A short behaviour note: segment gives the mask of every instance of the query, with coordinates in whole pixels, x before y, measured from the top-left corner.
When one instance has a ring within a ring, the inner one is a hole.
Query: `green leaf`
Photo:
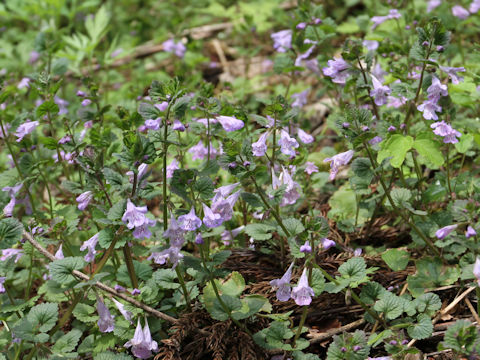
[[[267,240],[271,238],[272,236],[271,231],[277,229],[273,226],[267,224],[253,223],[254,224],[249,224],[245,227],[245,231],[248,235],[254,239],[259,241],[263,240]]]
[[[245,281],[241,274],[239,272],[235,271],[231,273],[230,278],[226,281],[217,285],[221,293],[224,294],[232,296],[238,296],[244,291],[245,287]]]
[[[194,185],[194,190],[198,192],[201,198],[205,200],[208,200],[212,198],[214,194],[213,191],[215,189],[214,185],[212,181],[209,177],[201,177],[196,180],[196,181]]]
[[[441,307],[442,303],[440,298],[437,294],[433,293],[426,293],[415,299],[415,304],[416,308],[419,313],[424,313],[432,317]]]
[[[43,102],[40,106],[38,106],[36,110],[36,114],[37,118],[40,118],[48,114],[52,115],[56,115],[59,111],[59,107],[58,106],[53,100]]]
[[[57,339],[51,349],[55,353],[67,353],[73,351],[76,347],[82,335],[82,331],[76,329],[71,330],[71,331]]]
[[[272,308],[267,298],[260,295],[249,295],[241,299],[242,306],[241,309],[232,313],[232,318],[239,320],[247,318],[255,314],[265,308],[271,311]]]
[[[374,174],[372,169],[370,160],[367,158],[357,158],[351,163],[351,168],[355,175],[359,176],[361,178],[366,178],[370,179]]]
[[[394,188],[391,192],[391,196],[393,201],[397,207],[403,208],[407,208],[411,207],[409,203],[409,201],[412,195],[410,190],[405,188]]]
[[[424,139],[416,138],[413,147],[419,154],[425,158],[430,162],[437,168],[443,165],[445,160],[443,154],[441,150],[441,146],[439,142],[431,139]]]
[[[75,318],[82,322],[87,323],[93,323],[97,321],[98,317],[95,313],[96,311],[94,307],[83,303],[79,303],[75,308],[73,311],[73,316],[74,314]]]
[[[463,154],[467,152],[473,145],[474,141],[474,136],[471,134],[463,134],[460,138],[459,142],[454,144],[455,147],[458,152]]]
[[[303,225],[300,220],[293,218],[288,218],[284,220],[283,219],[283,223],[288,232],[289,232],[290,236],[295,236],[305,231],[305,227]]]
[[[419,340],[428,338],[432,335],[433,331],[433,325],[431,320],[429,316],[425,314],[421,314],[417,317],[418,323],[411,326],[406,329],[408,333],[411,338]]]
[[[107,216],[108,219],[113,221],[117,221],[121,220],[122,217],[126,207],[126,200],[122,199],[113,205],[109,210]]]
[[[13,218],[5,218],[0,221],[0,248],[8,248],[17,243],[22,239],[23,230],[23,226],[17,219]]]
[[[448,266],[443,264],[439,258],[424,258],[416,261],[417,274],[413,275],[409,275],[407,278],[408,288],[413,296],[418,297],[424,294],[425,290],[432,289],[442,286],[450,285],[456,282],[462,272],[457,265]]]
[[[369,282],[363,286],[360,294],[360,298],[365,304],[369,305],[373,305],[387,290],[380,284],[376,282],[372,281],[370,282]]]
[[[236,310],[240,310],[242,306],[241,300],[233,296],[221,295],[220,297],[223,303],[226,307],[225,309],[216,297],[213,302],[213,306],[210,313],[213,319],[221,321],[226,321],[229,317],[229,312],[232,312]]]
[[[82,257],[67,257],[63,259],[58,259],[52,262],[49,267],[51,276],[53,280],[61,284],[67,284],[72,282],[77,279],[72,275],[73,270],[79,270],[83,268],[86,263]]]
[[[320,269],[314,268],[312,270],[312,277],[310,286],[311,286],[314,292],[315,296],[319,296],[323,291],[325,287],[325,279],[323,274]]]
[[[32,308],[27,316],[27,320],[37,329],[42,332],[46,332],[52,329],[55,325],[58,319],[58,305],[55,303],[42,303]]]
[[[106,32],[107,27],[110,19],[110,15],[107,11],[107,5],[103,5],[97,12],[94,17],[87,17],[85,23],[85,27],[89,36],[93,43],[94,48]]]
[[[404,303],[401,298],[389,292],[384,292],[374,306],[374,310],[380,313],[383,313],[387,319],[392,320],[399,317],[403,312],[404,307]]]
[[[150,279],[152,275],[152,268],[148,264],[144,263],[134,260],[133,263],[136,276],[140,279],[146,281]],[[131,282],[126,265],[124,264],[119,267],[117,280],[126,284],[130,284]]]
[[[362,257],[353,257],[346,262],[340,266],[338,270],[344,279],[348,280],[350,286],[354,287],[358,286],[358,284],[367,280],[366,263]]]
[[[102,171],[106,180],[113,188],[118,189],[122,189],[124,181],[124,177],[120,174],[113,170],[109,168],[104,168]]]
[[[107,334],[103,334],[95,339],[94,347],[94,351],[96,352],[100,352],[114,347],[116,343],[116,339],[113,333],[107,333]]]
[[[385,262],[392,270],[396,271],[400,271],[405,269],[408,264],[409,260],[409,255],[408,251],[404,250],[396,249],[390,249],[382,254],[382,258]]]
[[[407,152],[413,147],[414,141],[411,136],[406,136],[399,134],[395,134],[389,138],[385,141],[381,143],[381,149],[378,154],[377,160],[380,164],[385,158],[391,158],[390,163],[392,167],[399,168],[403,163],[405,159]]]
[[[478,353],[480,346],[480,335],[475,325],[473,325],[469,320],[458,320],[448,328],[444,336],[444,341],[439,345],[439,350],[451,349],[460,354],[468,356],[475,353]]]
[[[177,276],[175,271],[171,269],[159,269],[153,274],[153,278],[160,288],[165,289],[176,289],[180,287],[180,284],[176,282]]]

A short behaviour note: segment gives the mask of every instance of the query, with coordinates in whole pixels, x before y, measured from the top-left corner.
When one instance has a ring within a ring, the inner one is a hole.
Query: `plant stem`
[[[185,280],[182,273],[179,268],[179,264],[175,267],[175,271],[179,280],[186,303],[187,308],[190,312],[191,310],[191,302],[188,291],[186,285]]]
[[[450,178],[450,163],[449,158],[450,144],[447,144],[446,159],[446,167],[447,177],[448,193],[449,191],[448,197],[450,200],[451,202],[452,198],[452,190]]]
[[[164,121],[164,127],[163,150],[163,207],[163,226],[166,231],[168,227],[168,208],[167,187],[167,156],[168,144],[167,140],[168,134],[168,121],[170,112],[170,108],[173,101],[173,98],[169,103]],[[169,243],[169,239],[167,239],[167,243]]]
[[[127,243],[123,246],[123,251],[129,276],[132,283],[133,288],[136,289],[138,288],[138,281],[136,275],[130,248]]]

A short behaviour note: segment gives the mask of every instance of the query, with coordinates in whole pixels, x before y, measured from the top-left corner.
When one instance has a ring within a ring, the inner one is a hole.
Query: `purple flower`
[[[157,109],[162,112],[166,110],[167,110],[168,106],[168,102],[164,101],[162,103],[156,104],[153,106]]]
[[[294,99],[294,102],[292,103],[292,107],[296,107],[301,108],[307,104],[308,100],[308,95],[309,91],[308,89],[299,93],[295,93],[291,95],[291,98]]]
[[[296,25],[296,29],[301,30],[305,29],[307,25],[307,23],[305,22],[301,22]]]
[[[79,89],[76,93],[76,96],[81,97],[85,97],[86,95],[86,93],[80,90]]]
[[[382,85],[382,83],[373,75],[371,75],[372,78],[373,88],[370,92],[370,96],[374,97],[376,106],[381,106],[387,103],[387,96],[390,95],[391,91],[389,87],[387,86]]]
[[[296,153],[294,149],[299,147],[297,140],[291,137],[290,136],[285,130],[281,130],[280,137],[279,141],[278,139],[278,144],[281,148],[281,152],[285,155],[295,157]]]
[[[476,231],[475,230],[472,226],[469,225],[467,228],[467,230],[465,234],[466,237],[469,238],[477,235]]]
[[[225,131],[229,132],[239,130],[243,128],[244,126],[244,122],[232,116],[226,116],[220,115],[222,116],[217,116],[216,119],[221,124]]]
[[[243,225],[239,227],[231,230],[224,230],[221,235],[221,239],[225,245],[230,245],[230,243],[236,236],[242,232],[245,227],[244,225]]]
[[[331,240],[327,238],[323,238],[320,240],[325,251],[332,247],[336,245],[335,241]]]
[[[432,77],[432,81],[431,85],[427,88],[428,99],[437,102],[440,98],[442,96],[448,96],[448,92],[447,85],[443,85],[437,77],[433,76]]]
[[[175,159],[173,159],[169,165],[167,167],[167,172],[166,170],[167,178],[167,179],[173,177],[173,174],[175,170],[180,169],[179,165],[180,165],[178,161]]]
[[[443,227],[436,231],[435,235],[438,239],[442,240],[446,237],[453,231],[457,228],[458,225],[456,224],[452,225],[451,225]]]
[[[305,242],[302,246],[301,245],[299,251],[303,253],[311,253],[312,251],[311,245],[310,244],[308,240],[306,241]]]
[[[310,175],[319,171],[318,167],[312,162],[307,161],[306,163],[305,172],[309,175]]]
[[[168,228],[164,231],[163,236],[171,241],[169,242],[175,246],[180,247],[184,244],[185,239],[184,238],[185,232],[179,225],[175,218],[173,214],[171,214],[170,224]]]
[[[55,96],[54,99],[55,104],[56,104],[59,106],[59,110],[58,115],[68,114],[68,110],[67,106],[69,105],[69,102],[57,96]]]
[[[464,67],[449,67],[439,66],[440,70],[446,73],[452,81],[453,84],[458,84],[463,81],[463,77],[457,75],[458,72],[464,72],[466,71]]]
[[[15,135],[18,139],[15,141],[19,142],[28,134],[29,134],[39,125],[39,121],[33,121],[27,120],[26,122],[20,125],[17,129],[15,133]]]
[[[64,256],[62,248],[62,244],[60,244],[60,246],[56,252],[54,256],[55,256],[56,259],[64,259]]]
[[[354,256],[358,256],[357,257],[361,255],[362,253],[362,249],[360,248],[356,248],[358,249],[355,249],[353,253],[354,253]]]
[[[264,156],[267,150],[267,148],[266,141],[269,133],[268,132],[264,132],[260,137],[258,141],[252,143],[252,151],[253,155],[259,157]]]
[[[192,154],[192,160],[202,160],[208,156],[208,150],[206,146],[205,146],[201,140],[197,144],[189,149],[188,152]],[[210,159],[214,159],[217,156],[218,152],[210,143]]]
[[[138,288],[134,288],[131,292],[132,297],[133,296],[136,296],[140,294],[141,294],[141,292]]]
[[[451,10],[453,15],[458,18],[462,20],[464,20],[468,18],[470,14],[468,10],[459,5],[454,5]]]
[[[480,9],[480,0],[473,0],[470,5],[469,10],[470,13],[473,14],[477,13]]]
[[[177,44],[173,39],[169,39],[162,43],[163,49],[165,51],[170,53],[174,53],[177,57],[182,58],[184,57],[186,50],[186,48],[182,42],[180,40]]]
[[[302,143],[307,144],[311,143],[314,141],[314,137],[306,132],[299,128],[297,134],[299,138]]]
[[[127,224],[127,228],[131,229],[142,226],[147,220],[145,215],[148,211],[146,206],[142,206],[138,207],[133,204],[129,198],[127,204],[126,210],[122,217],[122,221]]]
[[[390,125],[387,130],[389,132],[393,132],[397,130],[397,128],[395,126],[391,125]]]
[[[358,351],[362,348],[361,347],[360,345],[356,345],[353,347],[353,351],[357,352]]]
[[[371,21],[375,24],[370,28],[373,30],[381,24],[386,21],[392,19],[397,19],[401,17],[401,15],[398,11],[397,9],[391,9],[389,12],[389,14],[385,16],[376,16],[371,18]]]
[[[292,31],[290,30],[284,30],[271,34],[271,37],[274,42],[273,46],[276,51],[282,53],[286,52],[287,50],[291,48],[292,35]]]
[[[479,285],[480,287],[480,260],[477,256],[473,269],[473,273],[476,278]]]
[[[461,137],[461,133],[454,129],[448,124],[444,121],[442,121],[431,124],[431,128],[433,129],[435,134],[444,137],[443,142],[446,143],[451,143],[453,144],[458,142],[458,141],[457,137]]]
[[[177,119],[175,119],[173,123],[172,129],[176,131],[184,132],[186,128],[185,127],[183,123],[182,123]]]
[[[158,352],[158,343],[152,340],[150,331],[147,320],[145,318],[145,325],[142,331],[140,319],[138,319],[138,322],[133,338],[123,345],[125,348],[132,347],[132,352],[135,357],[142,359],[147,359],[152,356],[152,352]]]
[[[17,88],[20,89],[25,88],[25,87],[29,88],[30,86],[31,79],[27,77],[23,77],[20,82],[17,84]]]
[[[93,197],[93,195],[91,191],[86,191],[78,196],[76,199],[76,200],[78,203],[78,209],[81,211],[85,210],[91,201]]]
[[[145,221],[142,225],[137,227],[133,230],[132,234],[134,238],[139,239],[150,238],[152,234],[149,228],[150,227],[155,226],[156,222],[157,221],[145,217]]]
[[[4,207],[3,211],[5,216],[10,217],[13,215],[13,211],[15,206],[17,202],[16,195],[23,185],[24,184],[20,183],[12,187],[8,186],[2,188],[2,191],[7,192],[10,198],[10,200],[8,204]]]
[[[159,117],[155,119],[149,119],[145,120],[144,125],[142,125],[146,128],[144,129],[153,130],[155,131],[160,129],[162,119]]]
[[[223,219],[221,215],[217,213],[214,213],[209,207],[204,204],[201,205],[203,205],[203,209],[204,215],[203,222],[207,228],[214,228],[219,226],[223,223]]]
[[[332,78],[332,82],[340,84],[345,84],[346,79],[349,75],[349,70],[351,66],[341,57],[338,58],[334,57],[334,59],[327,62],[328,66],[322,69],[324,75]]]
[[[202,233],[198,233],[195,238],[194,243],[195,241],[195,244],[199,245],[204,244],[204,240],[201,234]]]
[[[168,248],[160,252],[154,252],[146,259],[148,260],[152,260],[155,262],[154,263],[163,265],[169,260],[172,265],[172,269],[173,269],[177,266],[179,261],[184,257],[180,252],[181,248],[173,245]]]
[[[99,315],[99,319],[97,324],[98,324],[100,332],[106,333],[109,332],[113,332],[115,324],[114,319],[114,317],[103,302],[98,296],[97,299],[97,311]]]
[[[380,136],[376,136],[370,140],[369,141],[368,143],[371,145],[375,145],[383,141],[383,140]]]
[[[84,107],[88,106],[93,102],[89,99],[84,99],[81,103],[82,106]]]
[[[407,98],[406,98],[402,96],[399,98],[392,96],[388,96],[387,101],[388,99],[387,106],[389,108],[391,107],[398,108],[402,106],[407,102]]]
[[[280,206],[292,205],[296,203],[300,195],[297,190],[301,187],[297,182],[293,181],[291,174],[284,167],[281,176],[280,174],[280,179],[285,186],[286,186],[285,190]]]
[[[19,249],[8,248],[2,250],[2,256],[0,257],[0,261],[5,261],[9,259],[10,258],[15,257],[14,263],[15,262],[16,264],[23,255],[23,250]]]
[[[287,301],[290,299],[291,295],[291,287],[290,283],[292,274],[292,270],[294,264],[293,261],[283,276],[279,279],[277,279],[270,281],[270,285],[275,288],[277,288],[276,295],[277,299],[280,301]]]
[[[117,284],[114,287],[115,291],[120,292],[118,293],[124,292],[127,290],[122,286]]]
[[[194,207],[192,207],[189,213],[184,215],[179,216],[178,221],[180,228],[186,231],[193,231],[197,229],[201,226],[202,222],[201,219],[200,219],[196,216]]]
[[[361,43],[370,51],[373,51],[377,49],[379,46],[379,42],[375,40],[365,40]]]
[[[0,277],[0,293],[5,293],[6,289],[5,289],[4,285],[6,278],[7,277]]]
[[[293,288],[291,294],[292,299],[294,299],[297,305],[301,306],[310,305],[312,300],[312,296],[314,296],[314,290],[309,286],[308,279],[307,270],[305,267],[296,287]]]
[[[301,54],[298,55],[295,61],[294,65],[298,67],[302,66],[302,61],[303,61],[309,58],[315,48],[315,45],[312,45],[305,53]],[[307,65],[307,61],[305,61],[305,65],[308,67]],[[305,104],[306,102],[306,95],[305,97]],[[294,105],[292,104],[292,106],[296,106]],[[308,89],[307,92],[308,94]],[[303,106],[298,106],[301,107]]]
[[[324,159],[324,163],[326,162],[330,162],[330,167],[331,167],[329,180],[334,180],[339,170],[339,166],[343,166],[348,164],[352,158],[354,154],[354,150],[350,150],[345,152],[332,156],[334,157]]]
[[[427,13],[428,13],[432,11],[436,8],[441,5],[441,0],[429,0],[427,4]]]
[[[423,112],[423,117],[427,120],[438,120],[438,116],[437,116],[436,112],[440,112],[442,111],[442,107],[437,104],[436,101],[428,100],[417,106],[417,109],[422,112]]]
[[[129,311],[126,310],[123,304],[118,301],[114,298],[112,298],[112,300],[121,314],[123,315],[126,320],[133,324],[132,319],[133,314]]]
[[[97,233],[88,240],[84,242],[80,248],[80,252],[88,249],[88,253],[84,256],[85,261],[90,263],[94,260],[96,252],[95,248],[98,242],[99,238],[99,234]]]

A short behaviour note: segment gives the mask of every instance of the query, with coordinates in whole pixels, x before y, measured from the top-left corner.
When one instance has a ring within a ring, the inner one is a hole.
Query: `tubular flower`
[[[277,279],[270,281],[270,285],[275,288],[277,288],[276,296],[279,301],[287,301],[290,299],[291,295],[291,287],[290,283],[292,274],[292,270],[294,264],[293,261],[283,276],[279,279]]]
[[[324,159],[324,162],[330,162],[331,172],[330,170],[330,175],[329,179],[334,180],[339,170],[339,167],[342,166],[347,165],[351,160],[354,154],[354,150],[350,150],[345,152],[332,156],[334,157]]]
[[[310,305],[314,293],[313,289],[309,286],[308,279],[307,270],[305,267],[296,287],[293,288],[291,294],[292,299],[294,299],[297,305],[301,306]]]

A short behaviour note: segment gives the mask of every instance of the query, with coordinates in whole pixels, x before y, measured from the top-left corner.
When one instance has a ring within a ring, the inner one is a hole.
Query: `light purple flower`
[[[85,210],[93,198],[93,195],[91,191],[86,191],[78,196],[77,198],[76,196],[76,200],[78,203],[78,209],[81,211]]]
[[[195,244],[200,245],[204,244],[204,240],[201,234],[202,233],[198,233],[195,238],[195,241],[194,239]]]
[[[358,257],[359,256],[362,254],[362,249],[360,248],[356,248],[354,251],[354,256]]]
[[[114,317],[110,312],[102,300],[98,297],[97,298],[97,306],[96,304],[98,315],[99,313],[99,319],[97,323],[99,327],[100,332],[106,333],[109,332],[113,332],[115,324],[114,319]]]
[[[196,216],[194,207],[192,207],[189,213],[178,217],[178,221],[180,228],[186,231],[193,231],[197,229],[201,226],[202,222],[201,219]]]
[[[297,305],[302,306],[309,306],[312,300],[312,296],[314,296],[314,290],[309,286],[308,279],[307,270],[305,267],[296,287],[293,288],[291,294],[292,299],[294,299]]]
[[[427,120],[438,120],[438,116],[437,116],[436,112],[440,112],[442,111],[442,107],[437,104],[436,101],[428,100],[417,106],[417,109],[422,112],[423,112],[423,117]]]
[[[173,270],[177,266],[179,262],[184,256],[180,252],[181,248],[173,245],[168,248],[160,252],[152,252],[152,254],[146,259],[148,260],[152,260],[157,264],[164,265],[167,261],[168,260],[173,265],[172,268]]]
[[[348,69],[350,69],[350,64],[345,61],[342,57],[337,57],[339,58],[334,57],[334,59],[327,62],[328,66],[322,69],[324,75],[332,78],[332,82],[340,84],[345,84],[346,80],[350,73],[349,73]]]
[[[462,20],[464,20],[468,18],[470,14],[468,10],[459,5],[454,5],[451,10],[453,15],[458,18]]]
[[[184,238],[185,232],[180,226],[178,222],[176,220],[173,214],[171,214],[170,224],[168,228],[164,231],[163,236],[171,241],[169,242],[175,246],[180,247],[184,244],[185,239]]]
[[[362,44],[370,51],[372,51],[376,50],[379,46],[379,42],[375,40],[363,40]]]
[[[312,248],[308,240],[302,245],[301,244],[299,251],[303,253],[310,253],[312,252]]]
[[[451,225],[443,227],[436,231],[435,235],[438,239],[442,240],[446,237],[453,231],[457,228],[458,225],[456,224],[452,225]]]
[[[397,130],[397,128],[395,126],[391,125],[390,125],[387,130],[389,132],[393,132]]]
[[[256,142],[252,143],[252,152],[254,156],[260,157],[265,155],[267,150],[267,148],[266,141],[269,133],[268,132],[264,132]]]
[[[312,162],[307,161],[305,164],[306,164],[305,171],[308,175],[310,175],[319,171],[318,167]]]
[[[285,155],[295,157],[296,153],[294,149],[299,147],[297,140],[291,137],[290,136],[286,131],[282,129],[280,135],[280,139],[278,140],[278,144],[281,148],[281,152]]]
[[[84,107],[88,106],[93,102],[89,99],[84,99],[81,103],[82,107]]]
[[[296,107],[301,108],[307,104],[308,100],[308,95],[309,91],[308,89],[299,93],[295,93],[291,95],[291,98],[295,100],[294,101],[292,104],[292,107]]]
[[[127,224],[127,228],[131,229],[142,226],[147,220],[145,215],[148,211],[146,206],[140,206],[138,207],[133,204],[129,198],[127,204],[126,210],[122,217],[122,221]]]
[[[244,225],[241,226],[231,230],[224,230],[221,235],[221,240],[223,241],[224,245],[230,245],[230,244],[236,236],[242,232],[245,227]]]
[[[298,55],[295,61],[294,65],[297,67],[303,66],[302,65],[302,61],[308,59],[308,58],[312,53],[315,48],[315,45],[312,45],[305,53],[301,54]],[[306,61],[305,61],[305,65],[307,65]]]
[[[127,290],[122,286],[117,284],[114,287],[115,291],[120,292],[118,293],[124,292]]]
[[[465,234],[466,238],[469,238],[477,235],[477,233],[473,227],[469,225],[467,228],[467,230]]]
[[[275,288],[277,288],[276,295],[277,299],[280,301],[287,301],[290,299],[291,295],[291,287],[290,283],[292,274],[292,270],[294,265],[293,261],[283,276],[279,279],[275,279],[271,281],[270,280],[270,285]]]
[[[320,240],[325,251],[332,247],[336,245],[335,241],[331,240],[327,238],[323,238]]]
[[[431,128],[433,129],[435,134],[444,137],[443,142],[446,143],[451,143],[453,144],[458,142],[458,141],[457,137],[461,137],[461,133],[454,129],[448,124],[444,121],[442,121],[431,124]]]
[[[290,30],[284,30],[271,34],[271,37],[274,42],[273,46],[276,51],[282,53],[286,52],[287,50],[291,48],[292,35],[292,31]]]
[[[175,119],[173,123],[172,129],[176,131],[184,132],[185,130],[186,129],[184,124],[182,123],[177,119]]]
[[[123,304],[118,301],[114,298],[112,298],[112,300],[121,314],[123,315],[126,320],[133,324],[132,319],[133,314],[129,311],[126,310]]]
[[[169,39],[162,43],[163,46],[163,50],[170,53],[174,53],[177,57],[182,58],[184,57],[186,51],[186,47],[180,40],[177,44],[173,39]]]
[[[428,13],[432,11],[436,8],[441,5],[441,0],[429,0],[427,4],[427,13]]]
[[[27,135],[31,133],[39,124],[39,122],[37,121],[33,121],[27,120],[26,122],[20,125],[17,129],[15,133],[15,135],[18,139],[15,141],[19,142]]]
[[[158,343],[152,340],[150,331],[147,320],[145,318],[145,325],[142,331],[140,319],[138,319],[138,322],[133,338],[123,345],[125,348],[132,347],[132,352],[134,356],[140,359],[149,359],[152,355],[152,351],[157,353],[158,349]]]
[[[145,120],[144,125],[145,129],[152,130],[154,130],[155,131],[160,129],[162,119],[159,117],[155,119],[149,119]]]
[[[480,9],[480,0],[473,0],[470,5],[469,7],[469,11],[472,15],[473,14],[477,13]]]
[[[371,28],[373,30],[381,24],[386,21],[392,19],[397,19],[401,17],[401,15],[398,11],[397,9],[391,9],[389,12],[389,14],[385,16],[376,16],[371,18],[371,21],[374,23]]]
[[[374,145],[375,145],[383,141],[383,140],[380,136],[376,136],[370,140],[369,141],[368,143],[373,146]]]
[[[464,67],[451,67],[439,66],[440,70],[446,73],[452,81],[453,84],[458,84],[463,81],[463,77],[460,76],[456,73],[460,72],[464,72],[466,71]]]
[[[5,261],[9,259],[10,258],[15,257],[14,263],[15,262],[16,264],[23,255],[23,250],[19,249],[8,248],[2,250],[2,256],[0,257],[0,261]]]
[[[216,120],[221,124],[225,131],[229,132],[239,130],[243,128],[244,126],[244,122],[232,116],[225,116],[221,115],[216,117]]]
[[[221,215],[217,213],[214,213],[209,207],[202,203],[204,215],[203,222],[207,228],[214,228],[219,226],[223,223],[223,219]]]
[[[63,255],[62,245],[64,244],[60,244],[60,246],[56,252],[54,256],[55,256],[56,259],[64,259],[64,253]]]
[[[17,88],[20,89],[25,88],[25,87],[29,88],[30,86],[31,79],[27,77],[23,77],[20,82],[17,84]]]
[[[328,162],[330,162],[330,167],[331,167],[329,180],[334,180],[339,170],[339,167],[342,166],[347,165],[353,157],[354,153],[353,149],[345,152],[332,156],[334,157],[324,159],[323,163]]]
[[[299,128],[297,133],[298,137],[302,143],[307,144],[311,143],[314,141],[314,137],[301,129],[302,128]]]
[[[391,91],[389,87],[384,85],[373,75],[371,75],[373,85],[373,89],[370,92],[370,96],[374,97],[376,106],[381,106],[387,103],[387,96],[390,95]]]
[[[89,239],[83,243],[81,247],[80,246],[80,251],[83,251],[88,249],[88,253],[84,256],[85,261],[90,263],[94,260],[96,253],[96,252],[95,248],[98,242],[99,238],[99,234],[97,233]]]
[[[208,156],[208,150],[201,140],[197,143],[197,144],[189,149],[188,152],[192,154],[192,160],[202,160]],[[210,159],[213,159],[218,155],[218,151],[214,148],[212,144],[210,144]]]
[[[389,108],[391,107],[398,108],[402,106],[406,103],[408,99],[402,96],[399,98],[392,96],[388,96],[387,101],[388,99],[387,106]]]
[[[130,292],[132,296],[136,296],[142,293],[141,292],[138,288],[137,288],[135,288]]]
[[[166,110],[167,110],[168,106],[168,102],[164,101],[162,103],[156,104],[153,106],[157,109],[162,112]]]
[[[443,85],[437,77],[433,76],[432,77],[432,81],[431,85],[427,88],[428,99],[437,102],[440,98],[442,96],[448,96],[448,92],[447,85]]]
[[[307,23],[305,22],[301,22],[296,25],[296,29],[301,30],[305,29],[307,25]]]
[[[279,179],[282,183],[282,184],[286,186],[280,206],[284,206],[291,205],[295,204],[300,196],[298,190],[300,186],[297,182],[293,181],[292,175],[288,171],[285,167],[283,169]]]
[[[480,285],[480,260],[477,256],[473,269],[473,273],[477,280],[479,287]]]
[[[5,293],[6,289],[5,289],[4,285],[6,278],[7,277],[0,277],[0,293]]]
[[[86,95],[86,93],[80,90],[79,89],[76,93],[76,96],[81,97],[85,97]]]
[[[17,202],[16,195],[23,185],[24,184],[20,183],[12,187],[8,186],[2,188],[2,191],[7,192],[10,198],[10,200],[8,204],[4,207],[3,211],[5,216],[10,217],[13,215],[13,211],[15,206]]]
[[[157,221],[145,217],[145,221],[142,225],[137,227],[133,230],[132,234],[134,238],[139,239],[150,238],[152,234],[149,228],[150,227],[155,226],[156,222]]]
[[[180,169],[179,165],[181,164],[175,159],[173,159],[169,165],[167,167],[167,172],[166,170],[167,178],[167,179],[173,177],[173,174],[175,170]]]
[[[67,106],[69,105],[69,102],[57,96],[55,96],[54,99],[55,104],[56,104],[59,106],[59,110],[58,115],[68,114],[68,110]]]

